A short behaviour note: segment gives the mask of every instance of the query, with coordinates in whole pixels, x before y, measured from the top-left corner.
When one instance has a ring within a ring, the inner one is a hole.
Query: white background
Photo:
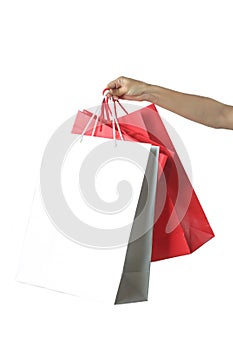
[[[160,108],[160,113],[175,129],[182,139],[191,160],[193,184],[214,231],[216,237],[192,255],[160,262],[152,263],[149,301],[141,303],[106,308],[71,296],[17,283],[15,279],[22,244],[43,151],[51,135],[58,126],[80,109],[90,107],[100,103],[102,91],[106,84],[121,74],[180,91],[208,96],[228,104],[233,104],[232,84],[233,78],[232,64],[233,60],[232,39],[233,25],[231,1],[183,1],[122,1],[86,0],[82,2],[67,0],[16,1],[9,0],[0,2],[1,63],[0,67],[1,149],[1,186],[0,299],[0,314],[1,326],[0,347],[6,350],[18,348],[27,349],[148,349],[153,347],[162,350],[205,349],[212,348],[228,350],[233,349],[232,328],[233,304],[232,300],[233,230],[232,220],[233,174],[232,158],[233,144],[233,131],[212,129],[193,123]]]

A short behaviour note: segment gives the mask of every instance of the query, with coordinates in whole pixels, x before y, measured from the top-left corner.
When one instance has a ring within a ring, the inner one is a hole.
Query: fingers
[[[109,92],[113,97],[119,97],[123,96],[124,92],[123,92],[122,88],[117,88],[119,89],[110,89]]]
[[[144,89],[145,91],[145,87],[149,84],[144,83],[144,82],[121,76],[121,77],[118,78],[112,81],[107,85],[107,89],[109,89],[109,97],[118,98],[129,100],[135,100],[139,101],[143,100],[145,94]]]
[[[108,90],[109,88],[109,93],[112,97],[116,98],[116,99],[120,97],[122,98],[123,95],[127,93],[127,89],[126,82],[127,78],[123,77],[120,77],[110,82],[107,86]]]
[[[115,80],[111,82],[107,85],[107,88],[112,89],[116,89],[117,88],[117,84],[118,85],[116,80]]]
[[[109,89],[117,89],[121,88],[124,82],[125,77],[124,79],[124,77],[120,77],[110,82],[107,86]]]

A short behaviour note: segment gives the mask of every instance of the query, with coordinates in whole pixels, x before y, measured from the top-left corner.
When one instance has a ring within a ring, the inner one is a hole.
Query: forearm
[[[212,127],[217,128],[221,127],[223,112],[226,105],[210,98],[194,95],[187,94],[154,85],[150,85],[148,84],[145,91],[146,100],[159,106],[182,116],[190,120]]]

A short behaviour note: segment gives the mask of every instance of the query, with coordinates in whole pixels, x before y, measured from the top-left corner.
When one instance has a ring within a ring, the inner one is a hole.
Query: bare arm
[[[149,84],[136,80],[124,77],[121,77],[109,83],[107,87],[110,89],[110,94],[116,97],[129,100],[146,101],[153,103],[159,106],[182,116],[190,120],[215,128],[220,128],[233,129],[233,107],[222,103],[210,98],[206,97],[183,93],[165,88],[155,85]]]

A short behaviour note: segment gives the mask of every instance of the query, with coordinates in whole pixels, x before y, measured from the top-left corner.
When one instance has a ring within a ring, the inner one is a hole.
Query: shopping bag
[[[132,227],[128,244],[122,273],[120,282],[115,301],[115,304],[121,304],[131,302],[146,301],[148,299],[150,268],[154,219],[154,209],[155,203],[154,199],[156,194],[156,190],[158,171],[158,162],[159,148],[156,146],[152,146],[148,161],[140,195]]]
[[[60,127],[54,134],[47,146],[41,164],[40,178],[35,194],[31,213],[24,242],[17,279],[18,281],[31,284],[101,302],[114,304],[147,300],[148,294],[150,263],[154,214],[154,204],[157,176],[159,147],[146,143],[128,141],[121,139],[117,140],[112,138],[112,133],[109,139],[82,135],[71,134],[70,129],[74,121],[73,119]],[[114,191],[119,193],[115,200],[110,200],[109,192],[114,195]],[[95,181],[99,182],[99,188],[101,195],[95,191]],[[104,174],[105,164],[107,169]]]
[[[118,114],[118,119],[124,139],[139,142],[146,142],[160,147],[159,161],[158,180],[155,204],[155,220],[153,234],[153,243],[151,260],[154,261],[189,254],[193,252],[215,236],[189,179],[182,164],[174,146],[154,104],[148,106],[129,113],[125,110],[123,114]],[[78,113],[72,129],[72,133],[78,132],[80,123],[90,120],[90,112],[84,111]],[[112,127],[111,123],[106,122],[105,129],[96,128],[96,135],[103,137],[108,137]],[[87,130],[87,134],[92,132],[94,124],[90,123]],[[114,104],[119,103],[119,101],[114,101]]]

